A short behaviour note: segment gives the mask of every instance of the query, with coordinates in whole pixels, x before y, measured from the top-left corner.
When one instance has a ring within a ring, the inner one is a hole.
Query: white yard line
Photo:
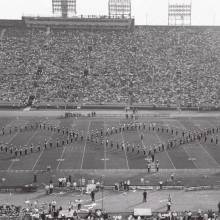
[[[12,160],[7,170],[7,171],[11,171],[10,170],[15,162],[15,160]],[[12,137],[9,141],[9,143],[16,137],[19,132],[18,130]],[[28,122],[28,121],[24,124],[26,125]],[[28,143],[30,140],[29,138]],[[32,137],[33,137],[33,136],[32,135]]]
[[[75,144],[71,143],[72,145],[70,150],[71,152],[74,151],[74,145]],[[72,130],[75,126],[76,128],[76,123],[74,123],[74,119],[73,118],[73,123],[71,128]]]
[[[212,129],[213,125],[215,129],[216,125],[212,123],[211,124],[208,120],[207,121],[209,124],[209,126],[210,124]],[[213,134],[210,135],[214,138]]]
[[[186,148],[185,150],[185,146],[182,146],[183,150],[184,150],[188,157],[188,158],[192,158],[192,155],[191,157],[190,152],[189,154]],[[200,168],[193,159],[192,161],[191,159],[191,161],[197,169],[201,169]]]
[[[34,164],[31,170],[33,171],[35,168],[40,159],[43,154],[45,150],[45,148],[43,148],[37,159]],[[49,141],[52,137],[54,133],[52,131],[52,133],[46,143],[50,142]]]
[[[64,146],[66,147],[64,147],[60,158],[58,159],[60,159],[57,166],[56,170],[58,170],[63,158],[65,151],[67,147],[67,145]]]
[[[142,147],[143,145],[145,150],[146,148],[146,146],[143,140],[141,140],[141,135],[138,129],[137,128],[137,132],[142,144]],[[143,138],[144,140],[144,136],[145,136],[143,132]]]
[[[199,141],[198,143],[199,145],[204,152],[205,153],[206,153],[209,158],[211,159],[209,160],[212,160],[215,165],[216,163],[216,165],[219,169],[220,165],[210,154]]]
[[[106,142],[106,138],[104,138],[104,169],[108,168],[107,167],[106,157],[107,153]],[[105,133],[106,126],[105,117],[104,120],[104,131]]]
[[[43,148],[36,161],[35,162],[35,163],[31,170],[33,171],[35,168],[40,159],[43,154],[45,150],[45,148]],[[49,139],[48,139],[46,143],[48,143],[51,138],[52,138],[53,134],[52,134]]]
[[[80,169],[83,169],[83,165],[85,154],[87,143],[87,139],[89,130],[91,125],[91,120],[88,125],[86,138],[84,146],[82,158],[81,163]]]
[[[45,149],[43,149],[39,155],[36,161],[35,162],[35,163],[32,168],[31,170],[33,171],[35,168],[41,157],[44,152]]]
[[[36,135],[36,134],[40,132],[39,130],[36,130],[34,133],[29,139],[25,145],[28,145],[31,141]]]
[[[16,137],[19,132],[17,132],[9,139],[10,140],[6,142],[7,144],[11,143],[14,138]]]
[[[172,163],[172,159],[171,159],[169,154],[168,153],[166,149],[165,150],[166,154],[168,158],[174,169],[176,169],[176,168],[173,162]],[[155,134],[160,143],[163,143],[161,139],[157,133],[158,132],[153,133]]]
[[[14,119],[16,120],[13,120],[9,123],[2,127],[8,128],[6,127],[11,127],[12,124],[13,126],[13,122],[14,124],[17,120],[18,122],[18,119]]]
[[[6,127],[11,127],[12,124],[18,121],[18,119],[14,120],[13,120],[9,123],[2,127],[8,128]],[[9,142],[10,143],[14,138],[17,134],[19,132],[16,132],[12,137]]]
[[[7,170],[7,171],[11,171],[10,170],[12,167],[15,161],[13,160],[12,160]]]
[[[189,128],[188,130],[178,119],[176,121],[180,126],[183,130],[187,130],[188,132]]]
[[[127,154],[127,150],[128,149],[124,148],[125,157],[126,159],[127,169],[130,169],[129,166]],[[125,140],[124,139],[123,132],[122,130],[121,134],[123,145],[125,145]]]
[[[206,155],[210,158],[211,162],[212,160],[214,164],[218,167],[220,167],[220,164],[214,159],[216,158],[213,158],[210,154],[200,142],[197,142],[202,150],[203,150],[205,154],[208,154]],[[194,125],[197,127],[201,130],[200,126]]]
[[[175,121],[180,125],[180,127],[184,130],[189,130],[178,120]],[[188,152],[184,146],[182,146],[183,149],[189,158],[191,158],[191,156]],[[192,160],[191,161],[197,169],[200,169],[196,163]]]
[[[60,158],[58,158],[62,160],[59,160],[56,170],[58,170],[63,158],[65,152],[67,147],[67,145],[64,146],[66,147],[64,147]],[[71,128],[71,130],[74,126],[73,127],[74,123],[73,122]],[[71,150],[72,152],[72,149],[73,145],[72,145]],[[70,144],[70,143],[69,142],[69,144]]]

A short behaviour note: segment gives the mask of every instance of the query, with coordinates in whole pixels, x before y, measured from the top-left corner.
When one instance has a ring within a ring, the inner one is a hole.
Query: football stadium
[[[220,47],[220,26],[192,26],[192,2],[168,2],[168,25],[136,25],[135,19],[132,15],[132,2],[128,0],[108,0],[108,15],[77,15],[77,0],[51,0],[53,16],[23,16],[18,20],[0,19],[0,68],[1,72],[0,97],[0,219],[89,219],[132,220],[136,219],[197,220],[219,219],[220,209],[220,95],[219,85]]]

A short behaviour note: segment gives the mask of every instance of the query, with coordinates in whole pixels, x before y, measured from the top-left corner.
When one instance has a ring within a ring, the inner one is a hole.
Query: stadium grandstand
[[[193,107],[204,106],[219,107],[219,90],[218,83],[220,42],[219,37],[220,27],[200,27],[146,26],[135,26],[132,19],[112,19],[101,17],[63,19],[23,17],[21,21],[0,21],[1,35],[1,102],[8,101],[26,103],[30,95],[36,96],[35,103],[45,102],[52,102],[57,99],[64,102],[88,104],[122,103],[127,104],[130,93],[133,103],[149,105],[173,107],[180,105],[184,107]]]

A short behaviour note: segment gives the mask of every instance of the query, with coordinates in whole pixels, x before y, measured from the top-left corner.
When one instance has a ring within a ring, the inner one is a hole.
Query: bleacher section
[[[48,18],[46,22],[44,18],[23,18],[23,21],[0,21],[1,51],[0,68],[1,74],[0,83],[0,100],[4,102],[17,102],[25,104],[31,95],[35,97],[33,105],[38,106],[46,102],[50,106],[57,106],[57,99],[62,100],[63,105],[84,106],[88,105],[101,106],[108,104],[125,106],[131,98],[133,105],[143,108],[148,107],[152,109],[159,107],[163,109],[168,108],[174,109],[178,106],[195,109],[219,110],[219,97],[218,78],[220,63],[220,42],[219,37],[220,27],[179,27],[157,26],[135,26],[133,30],[110,30],[112,25],[117,26],[123,26],[124,20],[92,17],[88,18],[75,18],[69,21],[78,23],[73,30],[68,28],[62,29],[52,28],[56,22],[66,22],[65,20]],[[34,22],[45,22],[45,27],[39,28],[32,26]],[[101,24],[98,28],[86,28],[86,24],[95,26],[97,22]]]

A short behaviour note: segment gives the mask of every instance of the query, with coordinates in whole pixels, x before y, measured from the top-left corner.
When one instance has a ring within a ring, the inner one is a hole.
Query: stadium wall
[[[20,20],[10,20],[0,19],[0,27],[5,27],[3,28],[12,27],[18,28],[21,27],[25,27],[25,25],[24,21]]]
[[[66,110],[81,108],[79,109],[92,110],[123,110],[128,106],[125,104],[89,104],[81,105],[74,103],[66,103],[68,104],[62,103],[50,103],[46,104],[37,104],[32,106],[32,108],[37,110],[46,109],[63,109],[61,110],[68,109]],[[135,108],[139,110],[166,110],[175,111],[177,110],[177,106],[165,106],[147,105],[139,104],[135,104],[131,106],[131,108]],[[220,111],[220,106],[203,106],[199,107],[181,107],[181,110],[184,111]]]

